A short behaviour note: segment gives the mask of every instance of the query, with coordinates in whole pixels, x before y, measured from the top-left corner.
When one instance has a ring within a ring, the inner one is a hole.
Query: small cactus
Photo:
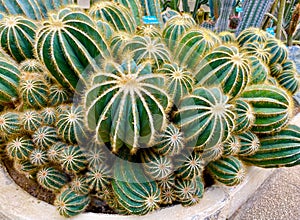
[[[47,126],[44,126],[39,128],[33,133],[32,138],[32,140],[36,146],[37,146],[43,149],[47,149],[58,141],[58,136],[56,131],[55,128]]]
[[[47,154],[47,151],[40,149],[34,149],[31,153],[29,157],[30,162],[34,165],[37,166],[43,166],[47,164],[49,162]]]
[[[62,168],[68,172],[73,173],[77,173],[84,169],[85,169],[87,162],[85,155],[81,149],[78,145],[72,145],[63,149],[62,153],[61,151],[60,159],[62,167]]]
[[[7,143],[6,149],[8,156],[12,159],[21,160],[28,159],[31,152],[34,148],[34,145],[30,138],[25,137],[18,137],[12,140]]]
[[[67,176],[62,172],[52,167],[44,167],[39,170],[37,174],[37,182],[44,188],[53,191],[59,191],[66,183],[67,185],[68,180]]]
[[[21,124],[20,117],[18,113],[11,112],[8,112],[0,114],[0,133],[5,136],[9,137],[10,136],[18,135],[21,130]]]
[[[100,165],[99,167],[91,168],[89,170],[86,174],[86,182],[91,190],[100,191],[104,189],[109,185],[111,178],[111,171],[107,165]]]
[[[21,122],[24,130],[28,132],[29,133],[35,132],[37,130],[42,126],[43,121],[42,117],[37,111],[33,110],[29,110],[25,112],[24,113],[21,117]]]

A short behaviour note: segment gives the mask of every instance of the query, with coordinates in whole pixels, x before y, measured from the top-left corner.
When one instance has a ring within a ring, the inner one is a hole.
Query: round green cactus
[[[265,45],[264,43],[260,43],[256,41],[254,42],[249,43],[245,44],[242,48],[242,51],[248,56],[254,56],[259,59],[263,61],[265,64],[269,64],[270,60],[270,53],[265,49]]]
[[[29,111],[25,111],[24,113],[21,117],[21,123],[25,131],[29,132],[30,133],[34,132],[39,128],[40,128],[43,122],[42,116],[36,111],[34,110],[27,110]]]
[[[90,191],[89,186],[87,182],[87,178],[84,176],[78,176],[74,178],[70,184],[70,188],[76,193],[80,195],[87,195]]]
[[[26,175],[30,175],[28,176],[35,174],[37,171],[38,167],[34,165],[28,160],[15,160],[14,163],[14,167],[17,171]]]
[[[1,93],[0,100],[0,105],[4,105],[18,101],[19,95],[19,88],[18,90],[20,79],[20,72],[16,64],[11,60],[6,59],[1,57],[0,60],[0,95]]]
[[[37,60],[35,59],[28,59],[24,60],[24,61],[20,63],[20,71],[24,72],[37,73],[44,73],[46,71],[44,66]]]
[[[84,114],[83,110],[81,106],[78,106],[72,105],[69,110],[63,111],[63,112],[59,114],[56,125],[58,135],[60,135],[65,142],[73,144],[81,143],[87,135],[84,126]]]
[[[97,132],[96,138],[100,143],[110,141],[112,150],[116,152],[124,143],[130,148],[132,153],[136,151],[141,143],[145,144],[149,146],[154,142],[156,132],[161,130],[167,126],[167,117],[166,113],[169,108],[169,98],[164,89],[165,79],[163,75],[157,74],[152,74],[151,66],[148,62],[138,65],[132,61],[127,61],[120,65],[113,63],[110,68],[110,72],[104,70],[94,76],[92,80],[92,85],[85,95],[85,104],[86,117],[88,128]]]
[[[48,157],[47,155],[47,151],[40,149],[36,149],[32,150],[30,154],[29,159],[32,164],[36,166],[43,166],[47,164],[48,163],[49,163]]]
[[[236,38],[234,34],[228,31],[225,31],[221,32],[218,34],[221,39],[223,43],[232,43],[236,42]]]
[[[88,172],[86,174],[86,182],[91,190],[100,191],[106,188],[110,183],[112,175],[111,172],[110,168],[107,165],[103,164],[99,166],[94,168],[90,168]]]
[[[38,27],[35,22],[27,18],[20,16],[6,16],[0,20],[0,44],[3,49],[12,57],[19,62],[24,61],[22,60],[34,58],[33,50],[34,46],[35,35]]]
[[[270,65],[270,68],[271,76],[276,77],[280,76],[283,70],[283,68],[281,64],[279,63],[274,63]]]
[[[38,31],[35,50],[38,58],[47,68],[54,78],[66,89],[74,92],[78,86],[85,86],[87,78],[87,71],[83,71],[89,66],[93,67],[95,58],[100,59],[110,55],[107,45],[102,36],[97,30],[95,22],[87,15],[83,12],[75,11],[66,8],[61,10],[43,23],[43,27]]]
[[[242,93],[241,98],[245,101],[249,103],[253,108],[253,112],[255,117],[255,120],[251,130],[256,133],[262,134],[266,134],[280,131],[284,127],[286,126],[290,119],[292,115],[292,108],[293,104],[290,95],[284,90],[275,86],[269,85],[251,85]]]
[[[12,140],[7,143],[6,149],[8,156],[12,159],[21,160],[28,159],[29,156],[31,152],[34,148],[34,145],[30,138],[25,137],[18,137]]]
[[[218,144],[226,140],[230,135],[234,127],[234,120],[235,116],[232,110],[232,105],[228,103],[229,99],[217,88],[212,88],[208,89],[201,87],[196,89],[189,95],[188,95],[181,100],[178,110],[175,114],[175,120],[183,133],[188,143],[185,145],[188,147],[192,147],[199,150],[204,148],[208,149],[212,149]]]
[[[51,85],[49,92],[49,104],[52,106],[56,106],[64,103],[68,101],[69,99],[69,94],[62,86],[58,85]]]
[[[56,112],[54,108],[49,108],[47,107],[42,110],[40,114],[42,118],[44,124],[49,125],[54,125],[56,121]]]
[[[237,99],[235,102],[235,106],[234,111],[236,114],[235,127],[234,129],[235,133],[241,133],[241,132],[249,130],[254,123],[255,119],[253,108],[245,101],[241,99]]]
[[[137,25],[141,25],[142,20],[143,12],[141,4],[139,0],[115,0],[115,2],[117,2],[123,5],[128,9],[129,9],[130,13],[134,19],[136,24]]]
[[[175,200],[176,202],[176,197],[175,190],[172,188],[168,188],[170,189],[162,189],[161,192],[161,203],[164,204],[172,204]]]
[[[18,113],[14,112],[4,112],[1,114],[0,112],[0,131],[1,135],[3,135],[7,137],[17,135],[20,133],[21,129],[21,123],[20,116]]]
[[[134,33],[136,29],[136,23],[134,19],[133,14],[130,13],[129,9],[124,6],[121,4],[113,2],[107,1],[103,1],[96,3],[90,8],[89,13],[94,19],[103,19],[103,20],[108,22],[118,31],[125,31],[129,33]]]
[[[252,155],[259,149],[260,145],[260,141],[258,137],[253,133],[251,131],[247,131],[245,132],[238,135],[238,136],[240,140],[241,145],[240,150],[238,153],[238,155],[243,157],[244,156],[248,156]]]
[[[281,41],[275,38],[269,38],[266,43],[265,46],[265,50],[267,50],[270,54],[270,64],[278,63],[281,64],[285,62],[287,58],[288,54],[288,52],[285,44]]]
[[[255,28],[251,27],[242,31],[237,38],[237,40],[240,46],[244,46],[244,44],[249,43],[255,42],[264,43],[267,41],[267,33],[264,31],[258,28]]]
[[[73,173],[77,173],[86,168],[87,161],[85,155],[79,145],[72,145],[63,149],[60,156],[60,161],[62,168],[68,172]]]
[[[137,27],[137,29],[136,34],[141,36],[153,38],[161,38],[161,36],[160,29],[159,29],[154,26],[144,25],[140,27]]]
[[[175,185],[175,174],[173,173],[168,176],[162,179],[156,181],[160,189],[173,189]]]
[[[288,59],[286,61],[282,63],[282,70],[284,71],[288,71],[288,70],[292,71],[296,71],[296,66],[294,62],[292,60]]]
[[[114,29],[110,23],[109,25],[109,23],[102,20],[97,20],[96,25],[97,23],[97,29],[98,29],[100,33],[104,34],[106,41],[110,41],[111,38],[114,34]]]
[[[58,136],[55,128],[48,126],[44,126],[39,128],[33,133],[32,138],[32,140],[36,146],[37,146],[42,149],[47,149],[58,141]]]
[[[198,65],[198,68],[195,74],[196,85],[207,86],[219,86],[222,88],[223,92],[233,98],[239,95],[245,88],[249,82],[250,68],[249,62],[245,54],[241,53],[237,47],[232,45],[222,45],[217,47],[204,57]]]
[[[48,157],[51,162],[55,163],[59,163],[59,162],[61,158],[61,154],[64,149],[67,148],[67,144],[66,144],[62,142],[56,142],[56,143],[49,147],[48,151],[47,152]]]
[[[71,217],[77,215],[81,213],[86,209],[90,202],[90,198],[89,195],[80,195],[69,189],[68,188],[64,190],[59,194],[58,194],[53,204],[57,207],[58,211],[62,216],[67,217]]]
[[[240,150],[241,146],[241,142],[239,137],[236,135],[232,135],[222,144],[224,149],[223,150],[223,154],[224,156],[237,155]]]
[[[214,161],[208,164],[207,169],[214,179],[228,186],[232,186],[240,184],[244,179],[245,177],[245,169],[241,161],[236,158],[233,156],[227,156],[229,157],[224,157],[216,161]]]
[[[252,57],[249,57],[250,62],[251,72],[250,80],[249,84],[264,84],[268,77],[270,72],[270,68],[262,61],[258,58],[254,56],[250,56]]]
[[[290,94],[295,94],[299,89],[299,80],[298,73],[295,71],[288,71],[284,70],[276,79],[277,79],[279,85],[286,89],[286,90],[290,92]]]
[[[110,41],[110,48],[112,52],[113,57],[118,58],[120,61],[124,56],[124,54],[122,53],[126,44],[132,39],[132,35],[126,32],[118,31],[120,32],[115,32],[115,33],[112,37]]]

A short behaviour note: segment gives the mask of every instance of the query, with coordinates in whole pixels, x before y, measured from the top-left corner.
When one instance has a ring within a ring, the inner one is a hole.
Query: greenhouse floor
[[[299,206],[300,202],[300,165],[292,168],[281,168],[275,171],[263,184],[247,202],[241,206],[238,210],[229,220],[282,220],[280,219],[289,220],[296,220],[300,219],[300,210]]]

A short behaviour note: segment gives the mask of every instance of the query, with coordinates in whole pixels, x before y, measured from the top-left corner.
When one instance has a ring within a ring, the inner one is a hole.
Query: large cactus
[[[220,14],[216,23],[215,29],[217,32],[221,32],[227,30],[229,27],[229,18],[231,14],[233,6],[234,0],[223,0],[221,3]]]

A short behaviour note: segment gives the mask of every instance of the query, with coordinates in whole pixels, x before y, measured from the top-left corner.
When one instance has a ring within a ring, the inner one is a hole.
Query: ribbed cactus
[[[240,46],[244,46],[247,43],[254,43],[252,42],[265,43],[267,40],[267,33],[264,31],[260,29],[252,27],[251,27],[244,30],[238,35],[237,36],[237,40]]]
[[[93,20],[83,12],[75,11],[68,9],[63,9],[43,23],[43,27],[38,31],[35,50],[39,59],[62,86],[66,89],[71,91],[75,91],[77,86],[81,84],[86,85],[87,75],[88,73],[83,70],[90,65],[93,66],[95,58],[100,59],[109,55],[109,50],[105,41],[101,34],[97,30],[96,26]]]
[[[270,54],[270,64],[278,63],[281,64],[287,59],[288,53],[287,49],[284,43],[281,41],[277,39],[273,38],[269,38],[266,43],[265,46],[265,50],[269,52]]]
[[[0,44],[3,49],[11,56],[16,60],[20,62],[28,58],[34,58],[33,51],[34,45],[34,41],[37,29],[38,28],[36,23],[29,19],[21,16],[9,16],[0,20]]]
[[[300,147],[299,143],[300,133],[300,128],[295,125],[290,125],[286,128],[285,128],[275,135],[266,136],[260,139],[261,145],[258,150],[255,154],[247,157],[243,157],[242,160],[253,165],[262,167],[267,168],[282,167],[286,166],[287,167],[292,166],[299,165],[300,161],[300,155],[299,151]]]
[[[90,168],[88,172],[86,174],[86,182],[91,190],[100,191],[106,188],[110,183],[112,174],[110,168],[106,165],[100,165],[100,166],[92,168]]]
[[[233,156],[227,156],[229,157],[224,157],[216,161],[209,163],[207,168],[208,168],[209,173],[211,174],[214,179],[228,186],[232,186],[236,185],[240,183],[244,180],[245,176],[245,170],[244,166],[241,161]]]
[[[67,148],[67,144],[66,144],[62,142],[56,142],[56,143],[49,147],[48,151],[47,152],[48,157],[50,161],[54,163],[58,163],[59,162],[61,158],[61,154],[64,148]]]
[[[51,106],[56,106],[61,104],[69,100],[69,94],[62,86],[58,85],[52,85],[50,88],[49,93],[49,97],[48,95],[49,102]]]
[[[106,35],[105,36],[106,41],[109,41],[113,35],[115,31],[112,25],[109,23],[105,21],[101,20],[97,20],[96,25],[97,23],[97,28],[101,34],[102,33]]]
[[[237,135],[233,135],[227,139],[222,145],[223,145],[223,154],[224,156],[237,155],[240,150],[241,146],[241,142],[239,137]]]
[[[159,24],[162,28],[163,21],[162,23],[162,18],[161,11],[162,13],[161,6],[161,2],[158,0],[141,0],[140,2],[142,7],[143,13],[146,16],[155,16],[158,20],[161,23]]]
[[[245,54],[241,53],[237,47],[232,45],[224,45],[217,47],[210,53],[203,57],[203,58],[199,64],[197,70],[195,74],[196,85],[205,86],[216,86],[220,85],[224,93],[228,95],[231,99],[237,96],[244,90],[247,85],[249,81],[250,67],[249,62]]]
[[[58,136],[55,128],[48,126],[42,126],[35,131],[32,136],[32,140],[35,144],[37,146],[43,149],[47,149],[58,141]]]
[[[28,159],[29,157],[29,155],[34,148],[34,144],[33,143],[28,137],[24,136],[22,137],[18,137],[8,142],[6,148],[8,156],[13,159],[14,158],[17,160],[21,160]]]
[[[217,32],[221,32],[227,30],[229,27],[229,20],[233,7],[234,0],[224,0],[221,2],[221,6],[219,10],[220,10],[220,14],[218,18],[216,23],[215,30]]]
[[[197,149],[202,149],[204,148],[209,149],[213,148],[218,144],[227,139],[230,135],[233,129],[235,116],[232,110],[232,106],[228,102],[228,97],[223,94],[218,88],[207,89],[203,87],[195,89],[191,94],[184,97],[181,101],[175,116],[175,120],[182,131],[187,141],[188,141],[187,146]]]
[[[223,43],[232,43],[236,42],[236,38],[234,34],[228,31],[223,31],[218,34],[221,39]]]
[[[299,77],[297,72],[295,71],[284,71],[276,78],[280,86],[281,86],[291,93],[291,94],[295,94],[299,89]]]
[[[164,79],[163,75],[157,74],[151,74],[151,66],[148,62],[138,65],[132,61],[126,61],[122,65],[114,64],[111,67],[111,72],[103,71],[97,74],[93,78],[91,88],[87,91],[85,99],[85,108],[87,120],[87,124],[90,129],[96,130],[98,142],[106,142],[110,141],[113,151],[117,151],[124,143],[134,152],[138,149],[141,143],[148,145],[153,143],[156,132],[166,127],[166,112],[169,107],[169,99],[167,94],[164,90]]]
[[[46,150],[38,149],[34,149],[30,154],[29,159],[32,164],[36,166],[40,166],[40,167],[45,165],[49,163],[48,156],[47,157],[47,152]]]
[[[255,116],[255,120],[252,129],[255,133],[264,134],[270,133],[277,132],[287,125],[291,117],[292,111],[292,101],[291,97],[287,94],[285,90],[269,85],[251,85],[242,93],[241,97],[250,104],[253,108],[253,112]]]
[[[17,135],[20,133],[21,129],[21,124],[20,117],[18,113],[8,112],[0,114],[0,134],[3,136],[7,137]]]
[[[251,71],[250,84],[264,84],[264,83],[267,79],[267,78],[270,74],[270,68],[260,59],[255,56],[251,56],[250,58],[249,56]]]
[[[155,26],[144,25],[140,27],[137,27],[137,29],[136,34],[142,36],[147,37],[145,36],[152,38],[161,38],[161,30],[155,27]]]
[[[254,113],[252,107],[246,102],[241,99],[237,99],[235,103],[235,105],[234,112],[236,113],[235,130],[234,128],[235,133],[240,133],[244,131],[249,130],[253,124],[255,119]]]
[[[256,41],[252,42],[243,44],[242,51],[248,56],[254,56],[257,58],[261,59],[265,64],[269,64],[270,58],[270,54],[266,49],[266,47],[264,43],[260,43]],[[251,39],[250,41],[252,41]]]
[[[238,153],[238,155],[243,157],[244,156],[248,156],[252,155],[259,149],[260,145],[260,141],[258,137],[253,133],[251,131],[247,131],[238,135],[239,139],[240,139],[240,143],[241,145],[240,150]]]
[[[120,32],[115,32],[115,33],[112,37],[110,41],[110,47],[113,57],[118,60],[122,60],[124,56],[126,57],[124,53],[123,54],[124,46],[132,39],[132,35],[127,33],[128,32],[118,31]]]
[[[270,64],[270,70],[271,76],[276,77],[280,75],[281,75],[281,74],[283,70],[283,68],[281,64],[279,63],[273,63],[275,64]]]
[[[54,108],[49,108],[47,107],[42,110],[40,114],[41,114],[42,118],[44,124],[49,125],[54,125],[56,121],[56,112]]]
[[[143,13],[141,3],[141,1],[135,0],[115,0],[115,2],[117,2],[123,5],[128,9],[129,9],[130,13],[134,19],[137,26],[141,25]]]
[[[60,161],[62,168],[68,172],[73,173],[77,173],[86,168],[87,160],[83,151],[78,145],[71,145],[66,147],[62,150],[62,151],[60,155]]]
[[[23,127],[24,130],[29,133],[35,132],[36,130],[40,128],[43,122],[43,118],[42,117],[37,111],[33,110],[31,110],[24,112],[24,113],[21,117],[21,123]]]
[[[62,172],[52,167],[45,167],[41,169],[40,169],[37,174],[37,180],[38,182],[42,187],[52,191],[59,191],[68,181],[67,176]]]
[[[87,180],[85,176],[78,176],[73,179],[73,180],[70,184],[71,191],[72,190],[76,193],[82,195],[87,195],[90,191],[89,186],[87,182]]]

